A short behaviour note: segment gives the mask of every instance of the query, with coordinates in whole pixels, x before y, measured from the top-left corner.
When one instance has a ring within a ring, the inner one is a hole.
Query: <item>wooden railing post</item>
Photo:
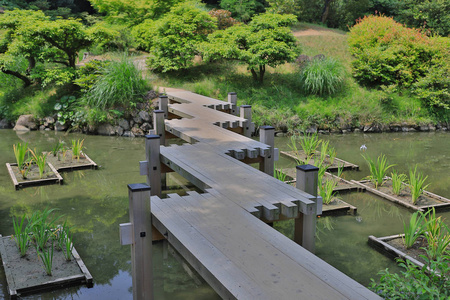
[[[161,180],[162,182],[161,174],[160,151],[160,135],[145,135],[146,141],[146,153],[147,173],[146,171],[147,178],[147,182],[151,187],[151,195],[161,196]]]
[[[237,109],[237,93],[235,92],[231,92],[229,93],[228,94],[228,103],[230,103],[230,112],[231,114],[236,116],[238,114]]]
[[[168,97],[169,96],[160,94],[159,97],[159,110],[162,110],[164,113],[164,118],[167,119],[168,119]]]
[[[243,128],[243,135],[247,137],[251,137],[252,131],[252,116],[251,105],[244,105],[240,106],[240,117],[245,119],[247,120],[246,123],[242,124]]]
[[[132,231],[131,236],[131,251],[132,273],[133,299],[138,300],[153,300],[152,253],[152,226],[151,217],[150,186],[143,184],[128,184],[129,196],[129,212]]]
[[[310,165],[301,165],[296,167],[297,172],[296,175],[296,187],[305,192],[316,197],[316,202],[314,214],[306,215],[300,213],[299,218],[295,219],[294,237],[294,241],[301,245],[306,249],[313,253],[315,252],[316,228],[316,222],[317,214],[322,212],[322,198],[318,197],[318,173],[319,169],[317,167]]]
[[[260,164],[260,170],[269,175],[272,176],[274,175],[274,144],[275,128],[271,126],[261,126],[260,129],[260,142],[261,142],[270,146],[270,150],[269,152]]]
[[[160,136],[161,138],[161,144],[164,145],[165,143],[165,123],[164,121],[165,119],[163,110],[154,110],[153,113],[153,127],[156,132],[156,134]]]

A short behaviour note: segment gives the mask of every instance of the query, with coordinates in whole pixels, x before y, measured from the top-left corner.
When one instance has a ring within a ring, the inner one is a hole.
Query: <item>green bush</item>
[[[340,62],[332,58],[325,58],[323,59],[315,59],[310,62],[304,67],[302,69],[300,75],[300,79],[303,87],[307,93],[319,95],[330,95],[335,93],[340,90],[344,82],[344,70]]]
[[[354,77],[362,84],[373,85],[377,85],[382,84],[386,85],[395,84],[402,86],[408,87],[426,74],[436,50],[433,46],[433,40],[418,30],[407,28],[390,18],[382,16],[366,16],[350,29],[348,40],[351,52],[355,58],[352,64]]]
[[[142,97],[148,89],[148,84],[143,78],[140,70],[136,68],[131,60],[127,57],[123,56],[120,61],[114,61],[110,63],[101,71],[103,74],[99,76],[86,95],[87,104],[91,107],[103,108],[112,108],[117,105],[126,105],[131,102],[137,102],[142,101]]]

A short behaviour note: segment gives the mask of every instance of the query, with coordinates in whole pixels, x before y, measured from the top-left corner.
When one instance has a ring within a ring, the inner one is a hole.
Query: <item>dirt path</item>
[[[292,32],[295,37],[308,36],[330,35],[333,35],[340,34],[335,31],[330,29],[324,28],[308,28],[308,29],[296,31]]]

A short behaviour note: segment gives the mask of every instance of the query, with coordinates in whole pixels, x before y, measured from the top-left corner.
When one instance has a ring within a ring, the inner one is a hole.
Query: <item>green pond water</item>
[[[131,276],[130,247],[119,245],[119,224],[129,222],[127,184],[145,182],[145,177],[139,175],[139,161],[145,158],[144,139],[134,139],[45,132],[33,132],[18,134],[11,130],[0,130],[0,234],[7,236],[13,233],[12,216],[17,216],[47,207],[56,208],[74,225],[74,245],[94,278],[94,287],[89,289],[85,286],[75,287],[23,297],[23,299],[132,299],[131,288]],[[402,232],[402,221],[410,216],[411,212],[367,193],[342,194],[343,200],[358,207],[358,215],[353,215],[318,218],[317,255],[361,283],[367,285],[379,270],[387,268],[397,270],[395,263],[367,246],[368,235],[384,236]],[[368,147],[367,153],[373,157],[383,152],[399,171],[406,172],[410,166],[417,164],[419,169],[428,176],[429,190],[450,199],[450,144],[449,133],[430,133],[360,134],[321,136],[337,149],[338,157],[360,165],[360,171],[345,172],[345,179],[360,179],[369,174],[359,149],[363,143]],[[88,170],[63,173],[64,184],[29,188],[15,191],[4,163],[15,161],[12,144],[23,141],[28,142],[30,147],[48,151],[60,139],[68,143],[73,139],[85,139],[86,153],[101,166],[98,170]],[[220,299],[212,289],[196,277],[191,278],[185,270],[186,264],[164,243],[156,243],[154,247],[154,279],[155,299]],[[8,296],[4,270],[0,267],[0,300]],[[293,234],[292,222],[278,222],[274,226],[288,236]],[[276,146],[283,150],[288,150],[286,138],[276,138]],[[282,158],[276,165],[285,168],[295,166],[292,162]],[[186,184],[178,176],[170,180],[182,185]],[[446,219],[450,219],[450,213],[442,213]]]

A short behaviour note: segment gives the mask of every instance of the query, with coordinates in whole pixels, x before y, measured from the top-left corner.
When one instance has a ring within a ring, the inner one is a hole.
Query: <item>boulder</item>
[[[7,129],[11,128],[10,122],[6,119],[1,119],[0,122],[0,129]]]
[[[21,115],[17,121],[16,124],[15,129],[19,124],[19,126],[23,126],[31,130],[37,130],[38,128],[37,122],[36,121],[33,115],[29,114],[31,115]]]
[[[66,131],[68,129],[68,125],[66,124],[61,124],[58,120],[54,125],[54,130],[57,131]]]
[[[97,133],[100,135],[111,136],[116,134],[116,131],[113,125],[106,123],[102,124],[100,124],[97,129]]]
[[[46,127],[52,127],[55,122],[55,119],[52,117],[47,117],[43,119],[43,125]]]
[[[125,131],[123,134],[124,137],[135,137],[133,133],[130,131]]]
[[[133,127],[131,130],[131,131],[135,137],[141,137],[145,135],[142,129],[141,129],[137,127]]]
[[[144,133],[150,131],[148,130],[152,129],[152,126],[148,123],[147,122],[143,123],[140,127],[140,129],[142,129]]]
[[[122,127],[124,131],[126,131],[130,130],[130,125],[128,121],[129,120],[124,119],[120,119],[118,122],[118,126]]]
[[[149,90],[151,91],[148,91],[144,97],[145,100],[148,101],[149,101],[158,97],[158,94],[153,90]]]
[[[141,119],[145,122],[150,122],[151,120],[150,114],[148,112],[144,111],[140,111],[139,114],[138,114]]]
[[[143,123],[143,121],[139,114],[138,114],[134,117],[133,118],[133,122],[134,120],[135,124],[139,124],[139,125]]]
[[[115,126],[115,131],[117,135],[122,136],[124,132],[124,128],[123,128],[120,126]]]
[[[29,128],[22,125],[16,125],[14,128],[15,131],[21,131],[25,132],[26,131],[30,131],[30,129]]]

